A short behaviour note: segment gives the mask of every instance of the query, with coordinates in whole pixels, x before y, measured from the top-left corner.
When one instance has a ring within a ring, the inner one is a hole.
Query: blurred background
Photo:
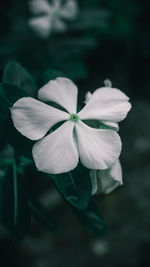
[[[28,0],[6,0],[1,2],[0,31],[0,74],[2,78],[4,68],[8,61],[15,60],[25,67],[34,77],[39,88],[44,84],[49,70],[55,70],[63,73],[77,84],[79,88],[79,104],[83,106],[84,96],[87,91],[93,91],[99,87],[103,86],[103,82],[107,77],[111,80],[113,86],[122,90],[130,97],[133,107],[125,121],[120,124],[120,134],[123,145],[121,157],[124,185],[107,195],[96,196],[102,214],[108,224],[108,233],[101,238],[88,233],[80,225],[56,190],[51,186],[49,190],[49,182],[39,177],[32,176],[31,172],[27,174],[32,187],[40,197],[44,204],[49,208],[56,219],[62,226],[61,232],[57,234],[51,233],[43,228],[33,221],[30,231],[20,243],[14,243],[2,227],[0,229],[0,257],[3,266],[55,267],[59,266],[74,267],[89,267],[93,266],[116,267],[130,266],[134,267],[149,266],[150,262],[150,167],[150,45],[149,1],[143,0],[77,0],[76,12],[71,18],[67,15],[62,15],[62,20],[64,24],[63,30],[52,26],[49,32],[44,36],[31,25],[31,20],[35,15]],[[46,16],[41,13],[35,16]]]

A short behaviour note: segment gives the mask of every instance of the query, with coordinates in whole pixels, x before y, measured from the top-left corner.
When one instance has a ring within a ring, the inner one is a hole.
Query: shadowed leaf
[[[30,225],[30,213],[25,196],[22,182],[22,178],[17,172],[15,162],[8,170],[3,178],[1,178],[0,183],[0,219],[5,228],[6,228],[11,235],[13,239],[17,241],[21,240],[28,230]]]
[[[86,208],[90,200],[92,192],[92,188],[91,181],[89,177],[89,174],[86,168],[79,164],[74,170],[68,173],[65,173],[57,175],[51,175],[51,176],[54,181],[56,185],[56,186],[65,199],[72,205],[77,208],[77,209],[82,210]]]
[[[105,234],[106,232],[106,224],[103,218],[101,217],[100,212],[94,200],[95,199],[92,199],[88,206],[85,210],[81,211],[72,207],[72,210],[75,215],[79,221],[83,226],[84,227],[90,232],[99,236],[101,236]]]
[[[28,200],[28,204],[32,213],[32,214],[36,221],[38,221],[42,226],[47,228],[49,230],[53,232],[58,232],[59,230],[59,228],[57,224],[51,219],[49,214],[46,208],[36,199],[30,196]]]
[[[26,93],[31,96],[35,96],[35,94],[37,90],[35,82],[32,77],[18,62],[14,61],[10,61],[6,66],[3,75],[3,82],[10,83],[16,85],[21,88]]]

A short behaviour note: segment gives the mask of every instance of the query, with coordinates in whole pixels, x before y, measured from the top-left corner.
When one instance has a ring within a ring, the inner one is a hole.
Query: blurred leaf
[[[2,134],[0,131],[0,136],[3,134],[8,141],[18,153],[32,159],[32,147],[33,145],[35,143],[24,136],[19,133],[14,126],[11,117],[10,110],[9,108],[19,99],[23,97],[28,96],[27,95],[22,89],[15,85],[7,83],[3,83],[1,84],[0,85],[0,112],[1,110],[0,119],[0,126],[2,126]]]
[[[79,80],[80,79],[85,79],[88,75],[88,70],[84,60],[84,56],[85,50],[84,52],[80,49],[72,49],[72,52],[68,46],[68,50],[64,49],[61,53],[58,58],[56,58],[53,65],[52,64],[52,68],[57,69],[59,68],[62,72],[66,74],[67,77],[75,81]]]
[[[110,27],[109,32],[110,36],[114,37],[112,38],[117,38],[124,39],[124,40],[128,38],[132,38],[131,37],[133,33],[133,23],[132,18],[125,16],[117,15],[116,17],[114,14],[114,18],[113,25]]]
[[[0,84],[0,109],[2,113],[7,114],[8,114],[8,101],[4,90],[2,86],[2,84]]]
[[[19,87],[10,83],[2,83],[0,86],[2,87],[0,88],[4,96],[7,101],[7,107],[11,107],[17,100],[23,97],[27,97],[29,95]]]
[[[3,82],[10,83],[18,86],[22,88],[28,95],[33,96],[34,96],[37,90],[37,88],[35,82],[32,77],[18,62],[14,61],[10,61],[6,66],[4,70],[3,77]]]
[[[95,234],[99,236],[101,236],[105,234],[107,230],[106,228],[106,224],[103,218],[101,217],[100,212],[93,198],[90,203],[86,209],[82,211],[79,210],[72,207],[72,210],[75,215],[81,224],[90,232]]]
[[[59,231],[59,227],[58,226],[50,217],[48,212],[44,206],[36,199],[30,196],[28,202],[28,204],[32,213],[32,214],[36,221],[38,221],[42,226],[47,228],[49,230],[55,232]]]
[[[59,77],[66,77],[66,75],[62,72],[55,70],[48,70],[44,72],[43,77],[44,83],[46,83],[51,80],[53,80]]]
[[[109,22],[111,14],[109,10],[105,8],[93,7],[84,8],[80,13],[80,15],[78,19],[74,24],[74,28],[77,30],[83,30],[85,31],[90,29],[94,29],[94,30],[98,28],[100,29],[104,29],[108,27]]]
[[[63,196],[69,203],[75,207],[80,210],[82,210],[86,208],[90,200],[92,192],[92,188],[91,181],[89,177],[89,174],[86,168],[79,164],[73,171],[66,173],[55,175],[50,175],[54,181],[58,189]]]
[[[7,126],[6,137],[8,141],[16,151],[18,153],[21,155],[23,155],[28,158],[31,159],[32,159],[32,149],[34,142],[24,136],[17,131],[14,126],[11,117],[11,115],[10,114],[7,122]]]
[[[7,120],[9,113],[8,105],[8,101],[3,92],[1,85],[0,86],[0,138],[1,138],[5,130],[7,124]]]
[[[23,186],[22,182],[22,178],[17,172],[15,162],[9,169],[1,180],[0,183],[0,218],[2,223],[11,235],[14,240],[18,241],[22,239],[25,234],[28,230],[30,225],[30,212],[25,198]]]
[[[80,58],[73,58],[73,59],[72,61],[69,57],[68,60],[67,64],[63,64],[61,61],[62,67],[62,68],[69,78],[75,81],[82,79],[86,79],[88,76],[88,71],[87,67],[85,63],[82,59],[83,58],[78,59]]]
[[[14,126],[11,117],[10,110],[9,108],[19,99],[23,97],[26,97],[27,95],[22,89],[15,85],[7,83],[2,83],[0,86],[0,94],[2,94],[3,98],[0,97],[0,104],[2,101],[4,97],[5,102],[3,102],[1,106],[3,108],[6,115],[5,116],[5,121],[2,117],[2,120],[4,120],[3,125],[3,133],[5,133],[5,136],[8,141],[18,153],[32,159],[32,147],[34,143],[34,142],[30,140],[24,136],[19,133]],[[1,119],[1,114],[0,116],[0,121]]]

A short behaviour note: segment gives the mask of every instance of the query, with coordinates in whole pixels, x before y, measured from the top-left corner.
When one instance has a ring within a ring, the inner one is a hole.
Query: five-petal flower
[[[18,100],[11,109],[11,114],[14,125],[21,134],[32,140],[38,140],[33,146],[32,154],[38,170],[48,173],[56,174],[70,171],[76,167],[80,158],[83,165],[90,169],[107,169],[111,167],[114,162],[118,159],[121,151],[121,143],[119,135],[116,131],[109,129],[99,129],[91,128],[82,121],[91,120],[96,120],[114,124],[124,119],[131,107],[129,99],[124,93],[119,90],[114,88],[104,87],[97,89],[91,96],[88,102],[78,114],[77,111],[77,98],[78,90],[75,84],[69,79],[60,77],[49,82],[39,90],[38,95],[39,100],[29,97],[25,97]],[[44,102],[54,102],[61,106],[64,110],[53,107]],[[59,122],[65,122],[55,130],[51,132],[48,131]]]
[[[78,10],[76,0],[66,0],[65,3],[62,3],[62,0],[53,0],[50,2],[47,0],[30,0],[29,5],[30,3],[30,9],[33,15],[35,15],[34,17],[29,20],[29,24],[32,29],[42,38],[46,38],[50,35],[52,31],[59,32],[63,32],[66,30],[67,26],[64,20],[70,20],[74,19],[77,15]]]

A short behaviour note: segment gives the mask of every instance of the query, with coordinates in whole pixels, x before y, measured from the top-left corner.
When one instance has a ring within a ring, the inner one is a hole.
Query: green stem
[[[14,159],[13,166],[13,179],[14,193],[14,225],[18,224],[17,223],[17,172],[16,163]]]

